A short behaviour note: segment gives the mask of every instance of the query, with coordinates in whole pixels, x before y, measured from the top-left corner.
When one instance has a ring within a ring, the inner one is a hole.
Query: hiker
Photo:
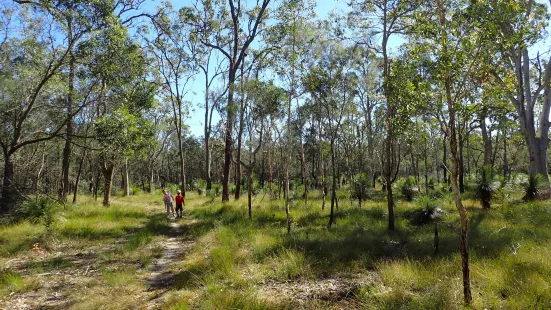
[[[175,197],[176,207],[176,214],[177,214],[176,218],[182,218],[183,214],[183,210],[184,198],[185,198],[182,194],[181,190],[178,190],[177,192],[177,196]]]
[[[164,201],[167,212],[167,216],[168,218],[170,214],[168,213],[172,212],[172,216],[175,217],[173,204],[172,201],[173,197],[169,192],[164,189],[162,189],[163,195],[163,201]]]

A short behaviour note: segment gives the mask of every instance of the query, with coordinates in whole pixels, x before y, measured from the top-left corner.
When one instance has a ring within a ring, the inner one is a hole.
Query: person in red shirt
[[[177,196],[175,197],[176,207],[176,211],[177,217],[175,218],[182,218],[183,212],[184,196],[182,196],[182,194],[180,190],[177,191]]]

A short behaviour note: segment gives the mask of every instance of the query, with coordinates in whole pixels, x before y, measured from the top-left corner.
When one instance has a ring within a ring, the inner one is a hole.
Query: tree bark
[[[69,178],[70,162],[72,142],[72,138],[74,130],[73,125],[73,99],[74,89],[75,67],[75,57],[71,46],[69,53],[69,66],[68,87],[68,91],[66,105],[66,128],[65,143],[63,152],[61,186],[59,194],[59,200],[66,201],[69,190]],[[69,20],[68,24],[69,28],[69,32],[68,40],[70,45],[72,45],[72,38],[71,21]]]
[[[300,154],[300,160],[302,177],[302,181],[304,188],[304,192],[302,196],[304,200],[306,206],[308,203],[308,176],[306,170],[305,152],[304,147],[302,136],[302,130],[303,129],[299,128],[299,132]]]
[[[226,124],[225,133],[225,143],[224,158],[223,177],[222,202],[229,202],[229,180],[230,169],[232,158],[232,148],[233,142],[232,135],[233,121],[235,116],[234,97],[235,71],[235,69],[230,69],[229,73],[228,86],[228,103]]]
[[[480,125],[481,133],[483,139],[484,145],[484,165],[489,165],[493,166],[493,162],[492,149],[493,151],[491,133],[488,132],[485,121],[486,117],[485,115],[481,117],[481,121]]]
[[[211,172],[211,164],[210,143],[210,138],[211,124],[209,118],[210,109],[209,102],[209,88],[208,71],[205,71],[205,100],[204,135],[205,157],[205,171],[206,191],[210,191],[212,187]]]
[[[461,243],[460,248],[462,264],[464,302],[469,305],[472,301],[472,297],[470,285],[469,252],[468,254],[468,217],[467,212],[462,203],[458,184],[459,164],[459,156],[457,152],[456,120],[455,103],[451,91],[451,74],[447,65],[444,77],[444,83],[448,108],[449,119],[450,151],[452,159],[451,181],[455,204],[460,216],[460,231]],[[443,0],[438,0],[438,7],[439,7],[442,41],[442,54],[448,55],[446,23],[446,14],[444,10]]]
[[[125,158],[123,170],[123,179],[124,187],[123,192],[124,190],[124,196],[126,197],[130,195],[130,184],[128,166],[128,160],[129,159]]]
[[[102,167],[102,172],[104,179],[104,192],[103,203],[102,201],[103,206],[109,206],[110,204],[110,197],[111,187],[114,170],[114,164],[106,161]]]
[[[245,112],[244,99],[244,88],[243,90],[244,76],[243,68],[244,66],[244,60],[241,67],[241,81],[240,85],[241,93],[241,97],[239,113],[239,126],[237,140],[236,166],[235,194],[235,200],[238,200],[240,197],[241,185],[242,173],[242,169],[240,164],[241,160],[242,143],[242,139],[244,128],[244,116]]]
[[[4,150],[4,170],[2,188],[2,194],[0,206],[0,213],[4,214],[10,212],[15,207],[17,200],[18,195],[16,191],[14,179],[15,173],[13,162],[11,156],[8,152]]]
[[[77,200],[78,188],[79,183],[83,165],[86,155],[86,149],[84,149],[82,153],[81,160],[80,158],[79,166],[75,182],[75,185],[74,190],[72,204],[76,203]]]
[[[464,179],[465,170],[464,165],[464,140],[462,130],[462,126],[458,126],[459,152],[459,156],[458,161],[459,169],[458,174],[459,172],[459,187],[460,193],[464,193],[465,190]]]
[[[337,171],[335,161],[335,154],[334,139],[332,139],[331,142],[331,152],[332,174],[332,185],[331,196],[330,217],[328,227],[331,228],[334,222],[334,209],[336,197],[336,183],[340,181],[337,178]]]

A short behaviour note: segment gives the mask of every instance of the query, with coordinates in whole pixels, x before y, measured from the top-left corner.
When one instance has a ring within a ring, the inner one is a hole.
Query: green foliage
[[[540,174],[535,174],[537,175],[529,175],[528,178],[527,182],[524,187],[525,191],[525,195],[522,199],[526,201],[531,201],[536,199],[538,193],[546,184],[544,177]]]
[[[399,186],[403,197],[406,201],[412,201],[415,195],[416,191],[414,190],[415,182],[415,178],[411,176],[409,176],[403,180]]]
[[[104,159],[111,160],[115,160],[132,155],[134,151],[143,147],[146,139],[150,133],[148,129],[148,122],[141,120],[136,116],[130,113],[127,107],[121,106],[112,113],[102,117],[97,120],[94,126],[97,138],[101,147],[101,155]]]
[[[484,165],[479,172],[479,176],[477,188],[477,197],[480,201],[483,208],[490,208],[490,204],[493,197],[496,191],[493,184],[494,183],[495,173],[493,167],[490,165]]]
[[[56,212],[60,209],[61,205],[53,199],[46,197],[38,197],[35,199],[30,199],[23,202],[15,211],[15,217],[20,220],[27,220],[33,224],[42,223],[45,227],[49,227],[53,224],[55,220],[55,216]]]
[[[11,271],[8,269],[0,269],[0,295],[7,295],[26,290],[27,284],[23,279],[19,273]]]
[[[142,190],[139,186],[135,185],[130,185],[130,194],[133,195],[137,195],[141,193],[142,191]]]
[[[438,206],[439,202],[428,196],[422,196],[417,199],[417,204],[418,208],[412,210],[405,213],[405,215],[409,220],[412,225],[419,226],[441,221],[443,217],[446,213],[443,209]]]
[[[354,179],[352,186],[352,193],[351,197],[355,199],[364,200],[368,199],[369,197],[368,190],[370,186],[370,181],[366,173],[362,173],[355,176]]]

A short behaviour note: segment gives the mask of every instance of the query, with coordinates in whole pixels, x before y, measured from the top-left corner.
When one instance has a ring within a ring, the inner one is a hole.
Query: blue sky
[[[186,100],[192,102],[192,106],[190,109],[190,113],[185,121],[186,124],[189,128],[192,135],[199,137],[203,135],[204,109],[200,108],[199,103],[203,103],[204,93],[204,78],[199,73],[191,86],[191,90]],[[320,18],[325,18],[331,11],[344,12],[349,10],[345,0],[315,0],[317,4],[315,11]],[[147,12],[154,13],[158,6],[162,5],[161,1],[154,1],[148,0],[141,9]],[[531,51],[539,51],[544,53],[548,51],[550,39],[549,38],[537,44]],[[397,46],[401,45],[403,41],[401,37],[394,36],[389,43],[390,45],[390,52],[397,50]],[[175,9],[190,5],[195,1],[189,0],[181,1],[170,1],[173,5]],[[213,119],[213,127],[221,119],[215,112]],[[242,0],[248,4],[254,4],[257,0]],[[548,4],[548,2],[543,0],[536,0],[536,2]],[[548,33],[551,33],[551,26],[547,26]],[[273,3],[278,0],[272,0]]]
[[[186,99],[192,102],[190,113],[184,123],[189,127],[191,135],[198,137],[203,135],[204,125],[204,109],[199,107],[199,103],[203,103],[204,93],[204,78],[199,73],[191,86],[191,91]],[[341,0],[316,0],[317,4],[315,11],[319,17],[325,17],[332,11],[346,11],[348,8],[345,1]],[[163,4],[159,1],[147,1],[142,7],[144,11],[151,13],[155,12],[158,6]],[[175,9],[190,5],[195,1],[185,0],[183,1],[171,1]],[[213,119],[213,127],[221,119],[215,112]],[[247,0],[248,3],[254,4],[257,1],[251,0]]]

